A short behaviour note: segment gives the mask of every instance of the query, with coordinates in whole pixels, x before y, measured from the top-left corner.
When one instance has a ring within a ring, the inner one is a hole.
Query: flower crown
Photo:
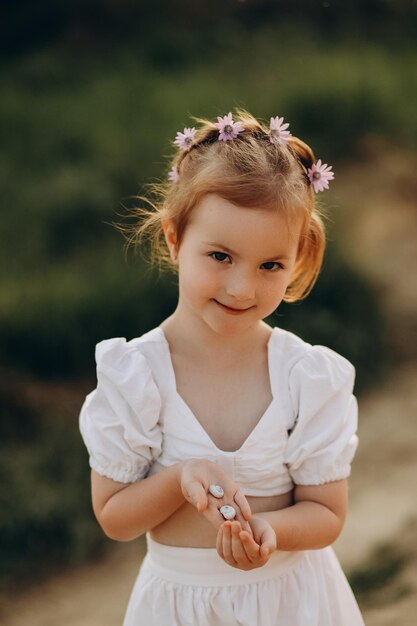
[[[317,193],[329,188],[329,181],[334,179],[334,174],[331,167],[320,159],[307,170],[307,175],[308,179],[313,186],[314,192]],[[232,113],[230,111],[229,114],[223,117],[218,116],[215,125],[219,132],[218,137],[218,141],[234,141],[245,129],[242,123],[233,121]],[[288,130],[289,124],[284,122],[284,117],[270,117],[269,130],[267,134],[271,142],[277,144],[287,145],[291,134]],[[180,149],[187,150],[192,147],[197,130],[194,128],[184,128],[184,132],[177,132],[174,142]],[[168,175],[168,179],[175,184],[179,179],[179,175],[178,168],[174,165],[171,169]]]

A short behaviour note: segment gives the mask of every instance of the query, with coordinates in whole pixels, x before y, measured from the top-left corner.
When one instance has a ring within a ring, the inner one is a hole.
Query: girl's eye
[[[208,255],[213,258],[218,262],[223,264],[226,260],[230,260],[230,258],[228,254],[221,252],[213,252]]]
[[[262,268],[268,271],[278,271],[279,269],[283,269],[283,264],[275,261],[270,261],[272,262],[266,262],[262,264],[261,268]]]

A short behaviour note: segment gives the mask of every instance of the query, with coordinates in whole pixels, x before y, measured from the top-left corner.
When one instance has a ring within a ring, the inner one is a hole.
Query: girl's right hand
[[[275,531],[267,521],[259,517],[254,516],[251,521],[253,535],[250,535],[242,529],[240,524],[236,521],[226,522],[221,526],[218,532],[216,544],[217,551],[220,557],[227,563],[233,567],[247,571],[252,569],[261,567],[265,565],[273,552],[277,549],[277,540]]]
[[[252,531],[249,522],[251,518],[251,511],[247,500],[235,482],[230,479],[221,466],[214,462],[204,459],[190,459],[182,463],[180,475],[181,490],[186,500],[196,508],[198,512],[202,513],[213,526],[218,530],[225,520],[219,510],[224,505],[232,505],[236,511],[236,520],[240,522],[242,529],[247,531],[252,537]],[[209,485],[220,485],[223,489],[225,495],[221,498],[216,498],[208,491]]]

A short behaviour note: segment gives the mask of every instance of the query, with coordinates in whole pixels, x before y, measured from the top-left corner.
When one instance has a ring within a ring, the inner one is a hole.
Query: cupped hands
[[[239,521],[226,521],[219,527],[216,544],[216,548],[219,555],[224,561],[233,567],[244,570],[249,570],[261,567],[266,564],[272,553],[276,550],[277,546],[276,536],[275,532],[268,522],[262,518],[253,516],[250,523],[251,529],[251,533],[243,529]]]

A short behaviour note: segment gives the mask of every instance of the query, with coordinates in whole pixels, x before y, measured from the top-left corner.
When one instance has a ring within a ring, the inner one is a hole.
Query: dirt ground
[[[381,288],[393,338],[401,363],[381,388],[370,391],[360,398],[359,446],[350,483],[350,507],[348,519],[342,534],[335,544],[335,549],[346,572],[358,586],[357,595],[367,626],[415,626],[417,611],[417,365],[411,354],[416,346],[417,274],[410,269],[417,267],[417,222],[415,173],[417,162],[416,155],[407,155],[390,147],[389,151],[375,139],[364,145],[373,164],[363,176],[363,163],[345,170],[338,187],[344,205],[337,207],[337,216],[344,233],[344,252],[355,263],[366,266],[371,277]],[[120,626],[129,594],[145,548],[142,539],[128,544],[115,544],[109,555],[98,563],[75,569],[7,600],[0,615],[0,625],[9,626]]]

